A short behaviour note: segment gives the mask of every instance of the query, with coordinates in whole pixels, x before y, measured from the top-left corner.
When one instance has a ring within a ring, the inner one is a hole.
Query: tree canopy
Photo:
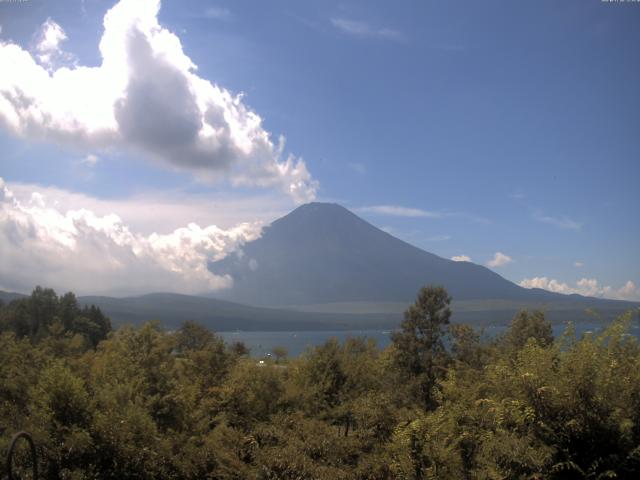
[[[99,310],[78,306],[73,293],[58,297],[52,290],[36,289],[32,296],[0,307],[0,452],[6,448],[14,431],[31,431],[37,444],[42,479],[408,479],[636,479],[640,474],[640,345],[629,333],[631,314],[618,320],[599,333],[576,338],[571,329],[555,340],[542,312],[520,312],[504,335],[488,340],[470,326],[450,323],[449,296],[440,286],[422,289],[389,347],[381,350],[371,339],[353,338],[341,343],[334,338],[294,359],[280,354],[278,360],[259,362],[247,355],[246,346],[227,345],[218,335],[188,321],[177,331],[165,331],[157,322],[109,331],[110,322]]]

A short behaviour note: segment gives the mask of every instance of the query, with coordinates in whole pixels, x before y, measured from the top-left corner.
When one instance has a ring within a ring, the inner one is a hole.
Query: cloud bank
[[[69,55],[61,50],[60,45],[66,38],[65,31],[50,18],[43,24],[35,51],[31,53],[13,43],[0,41],[0,125],[20,137],[63,143],[90,152],[118,148],[140,153],[165,165],[192,173],[201,181],[215,181],[225,177],[235,186],[278,188],[298,202],[313,200],[318,186],[302,159],[284,153],[284,138],[274,142],[262,125],[262,118],[243,103],[243,98],[197,75],[197,67],[184,52],[179,38],[158,23],[159,0],[120,0],[104,17],[104,31],[99,44],[101,64],[95,67],[68,64]]]
[[[566,283],[546,277],[533,277],[535,278],[523,279],[518,285],[527,288],[538,288],[558,293],[569,294],[578,294],[586,296],[625,300],[640,300],[640,288],[631,280],[627,281],[622,287],[616,289],[610,286],[606,286],[600,285],[596,279],[583,278],[578,281],[575,286],[571,286]]]
[[[142,235],[135,233],[116,214],[100,215],[85,209],[62,211],[48,204],[47,200],[40,192],[33,192],[28,202],[19,201],[0,178],[0,244],[2,248],[0,259],[0,289],[27,291],[39,284],[72,290],[78,293],[133,294],[155,291],[169,291],[185,293],[195,293],[232,287],[232,279],[228,276],[216,276],[207,269],[208,262],[218,260],[241,247],[244,242],[257,238],[261,232],[260,224],[243,223],[226,230],[213,225],[202,227],[194,223],[165,234]]]

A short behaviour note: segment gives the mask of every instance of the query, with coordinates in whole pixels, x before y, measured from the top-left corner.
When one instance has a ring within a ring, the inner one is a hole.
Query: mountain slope
[[[538,300],[558,298],[563,296],[540,290],[528,290],[518,286],[485,267],[468,262],[455,262],[424,251],[392,236],[368,223],[338,204],[311,203],[302,206],[267,227],[260,238],[244,246],[242,256],[233,255],[210,265],[211,271],[218,274],[230,274],[234,280],[234,288],[222,293],[222,297],[253,305],[298,305],[358,301],[405,302],[413,300],[419,287],[433,283],[444,285],[455,300],[489,299]]]
[[[229,331],[242,330],[251,331],[364,330],[379,329],[386,330],[396,328],[402,317],[402,313],[412,302],[401,302],[380,304],[383,308],[370,309],[372,304],[366,302],[349,304],[321,304],[285,309],[277,309],[251,306],[209,298],[169,293],[154,293],[140,296],[119,298],[100,296],[81,296],[77,298],[81,305],[97,305],[113,322],[114,326],[125,324],[137,325],[152,320],[158,320],[165,328],[174,329],[187,320],[195,321],[215,331]],[[597,309],[600,320],[606,322],[637,306],[630,302],[598,299],[567,295],[558,300],[547,301],[477,300],[453,302],[453,321],[481,325],[507,325],[518,310],[524,308],[545,310],[548,319],[554,323],[589,321],[593,322],[595,318],[585,308]],[[26,295],[0,291],[0,298],[9,301],[26,298]]]
[[[125,324],[139,324],[152,320],[159,320],[165,328],[177,328],[185,321],[194,321],[217,331],[250,330],[332,330],[382,328],[392,328],[400,321],[400,314],[359,315],[355,314],[304,312],[248,306],[226,301],[202,297],[168,293],[155,293],[140,296],[120,298],[100,296],[83,296],[78,298],[80,305],[96,305],[118,325]]]
[[[26,297],[26,295],[20,293],[4,291],[0,290],[0,301],[7,304],[14,300],[20,299]]]

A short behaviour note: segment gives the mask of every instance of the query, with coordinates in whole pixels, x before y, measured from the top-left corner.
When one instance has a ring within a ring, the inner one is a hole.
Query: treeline
[[[640,478],[640,345],[629,333],[631,314],[610,325],[602,334],[574,338],[571,329],[555,340],[542,312],[519,312],[504,335],[487,341],[470,326],[450,324],[449,296],[441,287],[422,289],[389,347],[381,350],[370,340],[353,337],[342,344],[333,339],[291,360],[281,348],[276,361],[251,359],[242,345],[226,345],[221,338],[194,323],[186,323],[176,332],[166,332],[156,323],[110,331],[109,321],[96,309],[79,308],[71,293],[59,298],[49,290],[37,289],[30,298],[0,307],[0,449],[5,449],[13,432],[29,430],[37,442],[43,479],[554,479]]]
[[[111,329],[110,319],[104,315],[98,307],[92,305],[81,308],[78,303],[76,296],[70,292],[58,298],[54,290],[38,287],[33,290],[32,294],[28,297],[12,301],[6,307],[0,300],[0,332],[12,332],[18,339],[29,338],[32,342],[36,342],[46,337],[72,336],[76,335],[93,347],[106,338]]]

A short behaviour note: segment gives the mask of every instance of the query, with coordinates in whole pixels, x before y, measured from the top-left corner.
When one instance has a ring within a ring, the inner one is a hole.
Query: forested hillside
[[[519,312],[504,335],[486,342],[471,326],[450,324],[449,295],[439,286],[422,289],[389,347],[381,351],[373,342],[354,337],[343,344],[331,340],[296,358],[287,358],[283,348],[274,353],[278,360],[250,358],[242,344],[226,345],[219,337],[195,323],[186,323],[176,331],[165,331],[156,323],[112,331],[108,320],[96,307],[79,308],[72,293],[59,297],[52,290],[36,289],[30,297],[0,307],[0,451],[4,451],[13,433],[22,429],[33,433],[44,479],[424,479],[556,479],[637,478],[640,473],[640,345],[626,330],[634,320],[632,312],[610,325],[603,334],[574,338],[570,328],[563,337],[553,339],[549,323],[540,312]]]

